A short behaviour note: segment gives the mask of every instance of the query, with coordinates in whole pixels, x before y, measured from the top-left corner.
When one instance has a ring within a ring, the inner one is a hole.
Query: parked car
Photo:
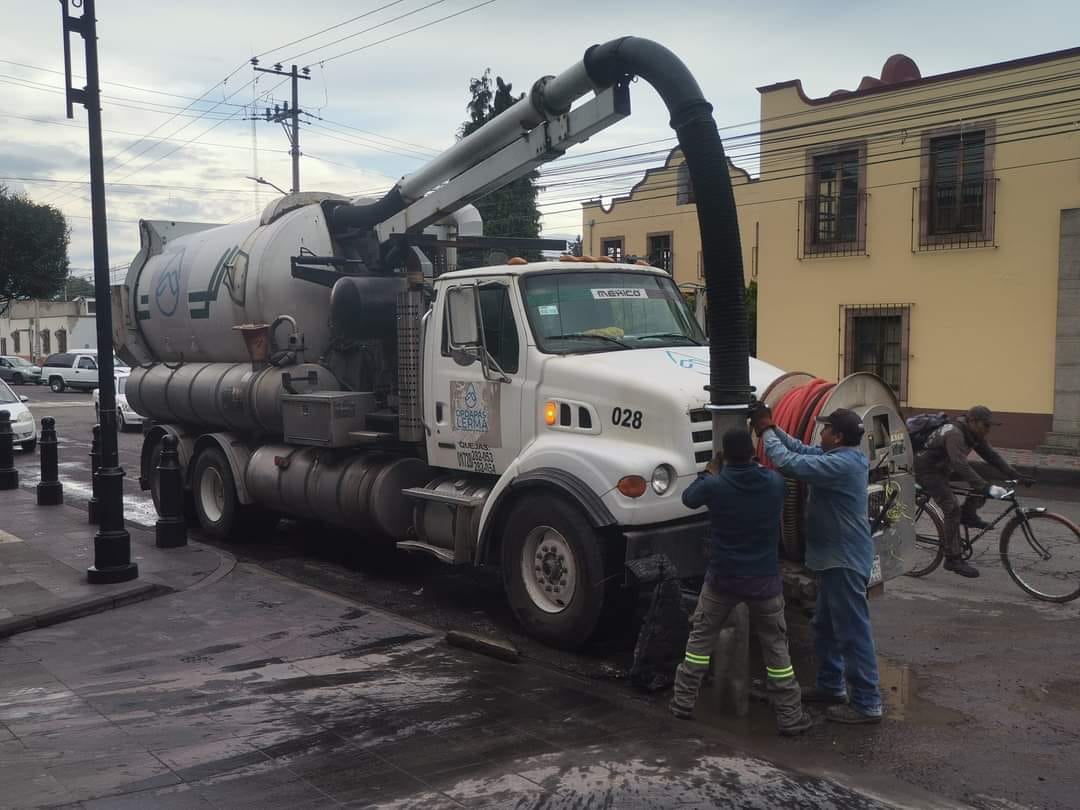
[[[7,410],[12,423],[11,427],[14,434],[14,443],[20,445],[24,451],[30,452],[35,449],[37,441],[37,431],[34,419],[29,409],[24,403],[29,401],[29,397],[16,395],[10,387],[4,381],[0,380],[0,410]]]
[[[69,388],[77,390],[91,391],[97,385],[98,371],[96,352],[85,351],[52,354],[48,357],[42,369],[42,376],[54,392],[59,393]]]
[[[44,382],[41,368],[18,356],[0,356],[0,379],[10,384],[17,385],[33,383],[40,384]]]
[[[141,430],[143,423],[143,417],[131,408],[126,398],[126,383],[130,373],[130,368],[116,368],[115,379],[116,403],[117,407],[118,429],[122,431],[132,428]],[[96,421],[100,421],[100,389],[95,387],[92,394]]]

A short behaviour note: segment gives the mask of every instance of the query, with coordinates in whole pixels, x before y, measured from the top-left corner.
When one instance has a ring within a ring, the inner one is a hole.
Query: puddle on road
[[[962,722],[966,719],[962,713],[927,701],[918,695],[918,678],[907,665],[897,664],[879,656],[878,661],[881,691],[887,720],[928,725],[948,725]],[[742,736],[774,737],[776,733],[775,719],[771,708],[764,699],[764,683],[755,682],[755,693],[760,699],[751,698],[749,714],[745,717],[733,717],[722,712],[719,692],[711,685],[703,686],[695,713],[696,720]],[[814,712],[819,715],[823,713],[821,709],[815,707]]]

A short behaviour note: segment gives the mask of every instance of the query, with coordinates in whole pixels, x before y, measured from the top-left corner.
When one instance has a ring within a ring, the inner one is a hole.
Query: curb
[[[0,621],[0,638],[6,638],[20,633],[53,625],[132,604],[174,592],[173,588],[153,583],[146,583],[120,593],[74,600],[31,616],[14,617]]]

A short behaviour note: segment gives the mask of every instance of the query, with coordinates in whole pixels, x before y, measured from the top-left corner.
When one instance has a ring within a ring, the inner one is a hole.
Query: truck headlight
[[[670,465],[662,464],[654,469],[651,479],[651,484],[652,488],[656,494],[661,495],[665,494],[670,488],[675,478],[675,471]]]

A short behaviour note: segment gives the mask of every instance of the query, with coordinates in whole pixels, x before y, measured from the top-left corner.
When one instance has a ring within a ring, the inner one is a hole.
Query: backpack
[[[927,443],[933,433],[948,422],[948,416],[943,412],[925,413],[915,415],[906,419],[906,426],[908,431],[913,452],[918,453],[925,449]]]

